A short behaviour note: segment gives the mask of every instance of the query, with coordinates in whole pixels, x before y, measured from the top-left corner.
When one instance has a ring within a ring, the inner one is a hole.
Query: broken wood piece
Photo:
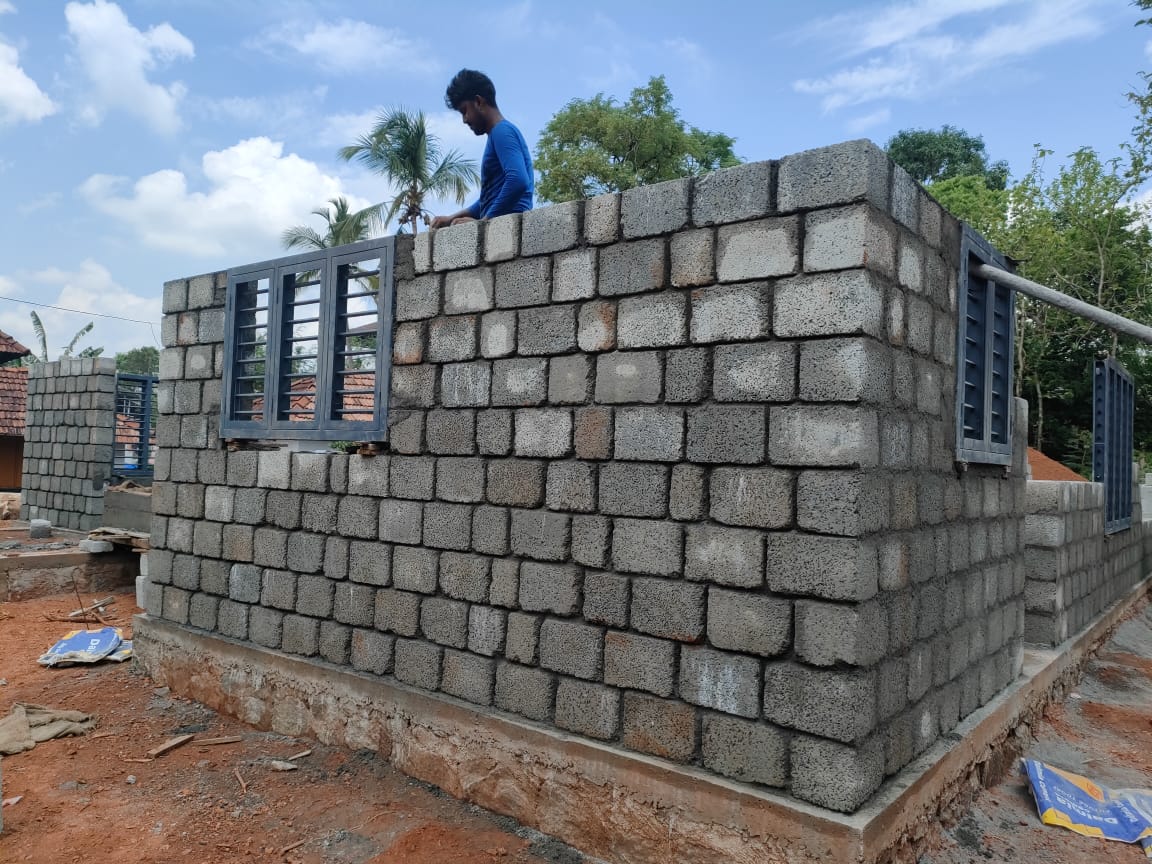
[[[155,760],[154,759],[148,758],[132,758],[122,757],[122,761],[126,762],[135,763],[149,763]]]
[[[117,733],[109,731],[104,731],[95,733],[88,737],[92,739],[97,739],[111,737],[115,736]]]
[[[289,852],[304,845],[308,840],[302,840],[293,844],[283,847],[280,851],[280,856],[286,855]]]
[[[292,756],[288,757],[287,761],[292,762],[305,757],[311,755],[313,751],[310,748]]]
[[[196,742],[200,746],[211,746],[237,743],[242,741],[242,736],[226,736],[224,737],[201,739]]]
[[[190,741],[195,738],[195,733],[175,737],[156,747],[148,751],[147,755],[154,758],[164,754]]]
[[[11,798],[5,799],[0,803],[0,807],[4,807],[13,806],[21,801],[24,795],[19,795]]]
[[[294,763],[281,760],[271,760],[268,764],[273,770],[280,771],[293,771],[298,769],[298,766]]]
[[[245,795],[247,791],[247,784],[242,777],[239,772],[238,768],[234,768],[234,775],[240,784],[241,790],[242,795]]]
[[[101,600],[68,613],[68,618],[74,618],[92,612],[103,612],[105,607],[115,605],[116,599],[114,596],[109,596]]]

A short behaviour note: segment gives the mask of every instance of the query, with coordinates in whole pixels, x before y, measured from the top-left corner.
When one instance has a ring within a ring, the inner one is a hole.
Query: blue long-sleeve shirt
[[[479,199],[469,207],[468,211],[473,218],[485,219],[507,214],[527,211],[532,208],[534,191],[534,175],[532,159],[528,146],[519,129],[507,120],[501,120],[489,131],[481,165],[481,187]]]

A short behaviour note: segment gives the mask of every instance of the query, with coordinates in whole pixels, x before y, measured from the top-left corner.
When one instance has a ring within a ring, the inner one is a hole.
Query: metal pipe
[[[970,268],[971,274],[997,283],[1039,300],[1100,324],[1118,333],[1129,336],[1152,345],[1152,328],[1092,305],[1040,284],[987,264],[979,264]]]

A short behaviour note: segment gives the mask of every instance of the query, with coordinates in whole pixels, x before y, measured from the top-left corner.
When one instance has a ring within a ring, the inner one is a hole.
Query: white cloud
[[[49,209],[59,204],[62,197],[60,192],[54,191],[22,204],[17,207],[18,212],[23,215],[27,215],[40,210]]]
[[[118,283],[106,267],[91,259],[85,259],[75,271],[54,268],[6,277],[0,275],[0,294],[6,297],[23,298],[88,314],[82,314],[11,302],[0,302],[0,328],[30,349],[38,350],[38,343],[30,321],[29,311],[35,311],[42,321],[47,335],[50,356],[57,356],[76,332],[91,320],[94,324],[93,330],[78,343],[78,347],[103,346],[106,357],[134,347],[157,344],[161,314],[161,298],[137,295]],[[142,323],[99,317],[91,313],[111,314],[152,323],[152,327]]]
[[[710,74],[712,67],[711,62],[704,50],[699,44],[682,37],[677,37],[663,41],[663,47],[673,54],[679,61],[679,65],[698,77],[704,77]]]
[[[133,26],[118,5],[104,0],[95,0],[91,3],[69,2],[64,11],[76,56],[92,89],[81,112],[82,119],[94,125],[100,123],[107,111],[118,110],[141,118],[158,133],[172,134],[180,128],[179,106],[187,90],[182,83],[159,84],[149,80],[149,73],[169,65],[175,60],[194,58],[194,44],[169,24],[164,22],[144,32]]]
[[[19,53],[16,48],[0,40],[0,126],[11,125],[21,122],[36,122],[56,112],[57,106],[24,71],[19,62]]]
[[[417,76],[438,72],[439,65],[430,55],[430,49],[425,43],[408,38],[399,30],[384,28],[365,22],[345,18],[332,22],[315,22],[310,25],[297,21],[290,21],[265,33],[257,44],[265,48],[275,48],[278,54],[284,49],[296,52],[329,73],[362,75],[369,70],[380,70]]]
[[[0,14],[13,13],[16,11],[14,6],[6,0],[0,0]]]
[[[895,3],[867,15],[854,13],[818,20],[808,30],[808,35],[821,34],[832,50],[839,51],[843,43],[854,46],[849,54],[871,54],[866,59],[823,76],[796,80],[792,86],[797,92],[820,97],[824,111],[893,99],[916,100],[928,97],[982,73],[989,72],[1056,45],[1098,34],[1103,26],[1090,11],[1100,0],[917,0],[911,3]]]
[[[1152,40],[1151,40],[1145,44],[1145,53],[1147,58],[1152,60]]]
[[[869,129],[882,125],[890,120],[891,116],[891,110],[885,107],[869,113],[858,116],[848,121],[847,125],[848,129],[854,133],[861,133]]]
[[[236,264],[277,254],[282,230],[307,221],[311,210],[340,195],[345,195],[355,209],[367,206],[373,202],[346,193],[340,179],[324,172],[318,165],[294,154],[283,155],[283,144],[264,137],[250,138],[226,149],[205,153],[201,167],[204,191],[192,190],[189,176],[175,169],[157,171],[133,182],[127,178],[95,174],[80,186],[80,194],[91,206],[130,227],[144,245],[198,257],[241,259]]]

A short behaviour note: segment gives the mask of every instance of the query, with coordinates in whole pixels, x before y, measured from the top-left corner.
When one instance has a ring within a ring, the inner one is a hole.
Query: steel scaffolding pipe
[[[1152,328],[1092,305],[1040,284],[987,264],[980,264],[970,268],[971,274],[994,282],[1046,303],[1066,310],[1086,319],[1096,322],[1113,331],[1152,345]]]

